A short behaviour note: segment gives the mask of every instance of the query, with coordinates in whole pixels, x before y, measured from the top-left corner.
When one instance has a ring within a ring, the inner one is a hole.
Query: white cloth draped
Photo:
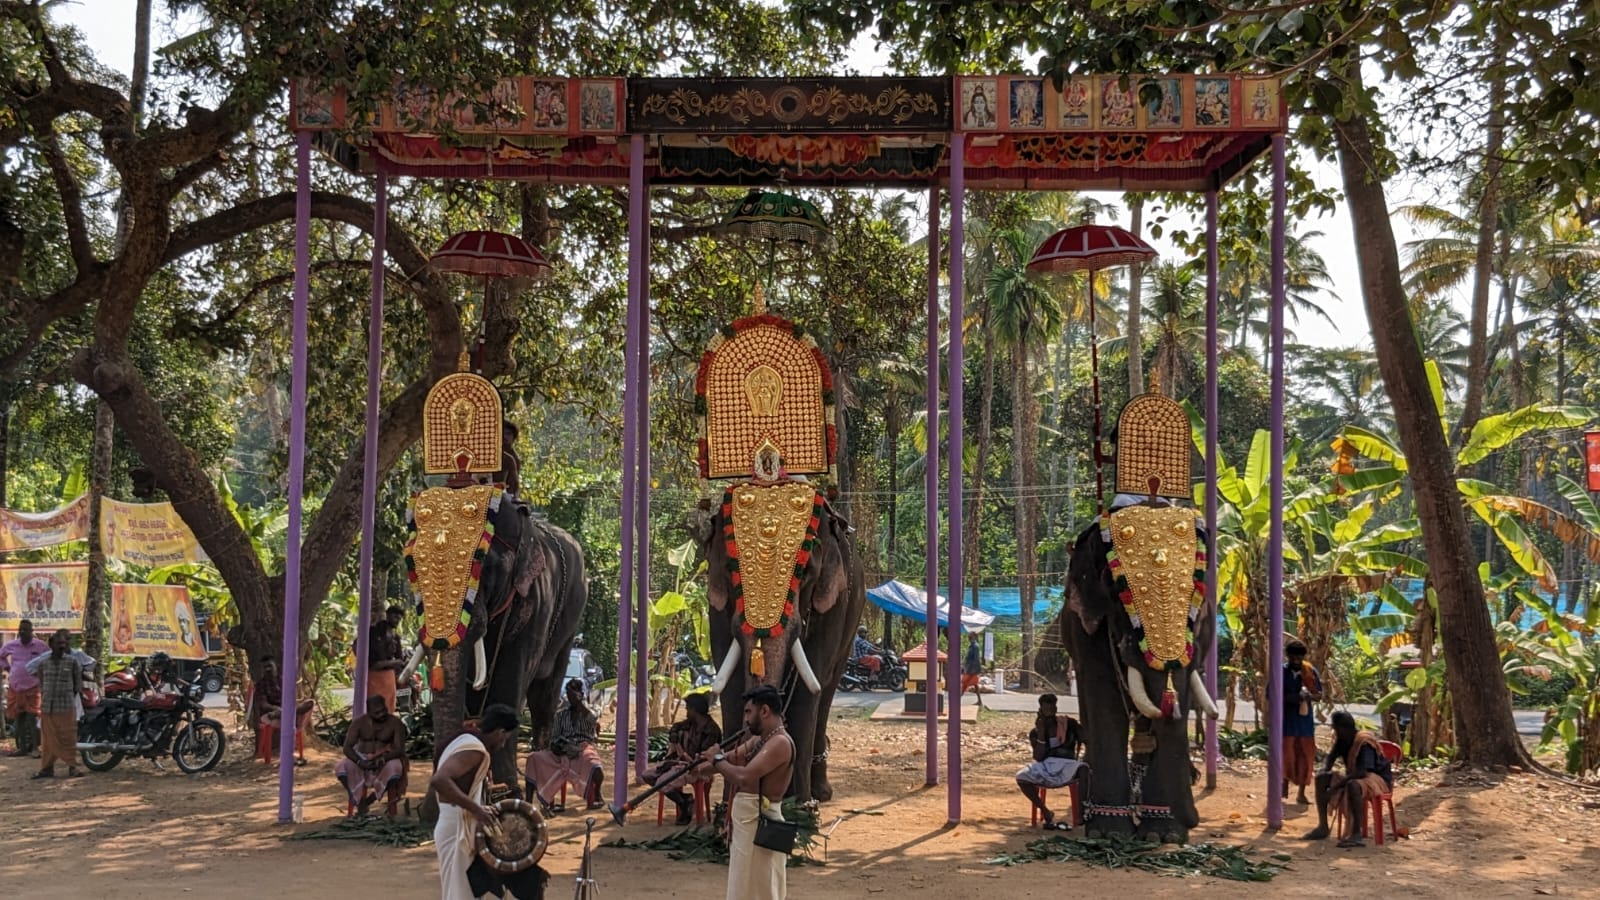
[[[440,802],[439,815],[434,832],[434,839],[439,865],[442,900],[473,900],[476,896],[468,885],[467,870],[475,856],[475,820],[461,806]],[[451,757],[460,752],[476,752],[482,757],[466,794],[482,801],[484,788],[490,769],[490,756],[485,746],[475,735],[464,733],[448,744],[437,764],[441,768]]]
[[[754,845],[758,817],[764,816],[777,821],[783,821],[781,809],[756,794],[740,792],[734,796],[731,809],[732,835],[726,900],[783,900],[786,896],[786,855]]]

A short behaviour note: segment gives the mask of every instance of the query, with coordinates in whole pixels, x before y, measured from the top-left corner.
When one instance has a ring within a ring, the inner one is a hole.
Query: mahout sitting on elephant
[[[1059,618],[1061,637],[1076,670],[1087,763],[1094,772],[1084,804],[1090,836],[1129,832],[1144,838],[1181,844],[1198,823],[1186,715],[1196,708],[1214,717],[1217,711],[1202,682],[1201,666],[1215,634],[1215,616],[1204,595],[1206,535],[1194,512],[1169,501],[1189,496],[1189,422],[1183,409],[1166,397],[1147,394],[1132,400],[1119,418],[1117,496],[1111,507],[1077,538],[1068,568],[1068,601]]]

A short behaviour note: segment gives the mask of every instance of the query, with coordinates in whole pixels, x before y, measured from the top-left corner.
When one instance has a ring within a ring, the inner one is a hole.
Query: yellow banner
[[[106,556],[131,564],[154,567],[203,561],[207,558],[192,532],[177,514],[170,503],[136,504],[101,498],[102,547]]]
[[[114,584],[112,593],[111,646],[112,653],[142,656],[163,652],[176,659],[202,659],[207,656],[197,626],[187,587],[180,585],[154,585]]]
[[[88,570],[87,563],[50,563],[38,564],[0,565],[0,632],[15,632],[21,620],[26,619],[32,621],[36,634],[47,636],[60,627],[81,632],[87,595]]]
[[[40,513],[25,513],[0,508],[0,552],[27,549],[36,549],[86,539],[89,532],[89,505],[87,495],[81,495],[76,499],[56,509]]]

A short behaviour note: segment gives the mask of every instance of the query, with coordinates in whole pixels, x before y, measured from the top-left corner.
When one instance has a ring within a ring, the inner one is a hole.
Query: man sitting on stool
[[[721,728],[709,717],[709,693],[695,693],[685,697],[686,718],[672,726],[668,735],[668,749],[664,758],[657,764],[646,770],[641,777],[646,784],[656,785],[661,775],[695,761],[705,750],[719,746],[722,740]],[[663,787],[661,793],[673,801],[677,808],[676,825],[689,825],[694,818],[690,799],[683,791],[684,786],[711,780],[710,769],[703,769],[675,778]]]
[[[1371,799],[1392,789],[1392,770],[1376,736],[1369,732],[1357,730],[1353,716],[1340,710],[1332,715],[1335,742],[1315,780],[1315,790],[1319,819],[1319,825],[1302,837],[1306,840],[1325,839],[1330,833],[1328,817],[1330,807],[1344,812],[1338,847],[1362,847],[1361,826],[1365,817],[1365,806]],[[1336,760],[1345,762],[1345,775],[1336,775],[1332,771]]]
[[[384,696],[376,695],[366,698],[367,713],[351,722],[343,747],[344,757],[336,768],[336,777],[344,785],[355,812],[364,816],[380,794],[387,794],[387,817],[394,818],[397,814],[397,805],[405,790],[407,732],[401,720],[390,713]]]
[[[583,798],[589,809],[601,808],[600,792],[603,781],[603,767],[595,747],[598,740],[598,719],[585,703],[585,685],[581,679],[571,679],[565,687],[566,705],[557,713],[549,747],[529,753],[525,771],[529,794],[537,793],[542,804],[552,812],[563,812],[564,806],[555,802],[556,791],[564,781],[581,789]]]
[[[1022,792],[1042,815],[1045,830],[1071,831],[1072,814],[1070,808],[1065,822],[1056,822],[1054,813],[1046,806],[1041,795],[1041,788],[1053,789],[1065,787],[1075,779],[1083,763],[1075,759],[1082,740],[1079,724],[1069,716],[1057,715],[1057,697],[1052,694],[1042,694],[1038,701],[1039,707],[1035,724],[1029,735],[1034,763],[1017,772],[1016,781]]]

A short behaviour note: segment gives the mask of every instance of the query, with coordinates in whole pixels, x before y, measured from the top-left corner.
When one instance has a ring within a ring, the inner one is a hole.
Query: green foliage
[[[1134,869],[1176,877],[1200,876],[1247,882],[1266,882],[1288,867],[1289,856],[1277,853],[1265,860],[1252,860],[1252,848],[1204,843],[1176,849],[1161,849],[1163,845],[1122,836],[1099,838],[1078,838],[1056,835],[1028,842],[1025,852],[997,856],[985,861],[991,865],[1010,866],[1033,861],[1078,862],[1109,869]]]

